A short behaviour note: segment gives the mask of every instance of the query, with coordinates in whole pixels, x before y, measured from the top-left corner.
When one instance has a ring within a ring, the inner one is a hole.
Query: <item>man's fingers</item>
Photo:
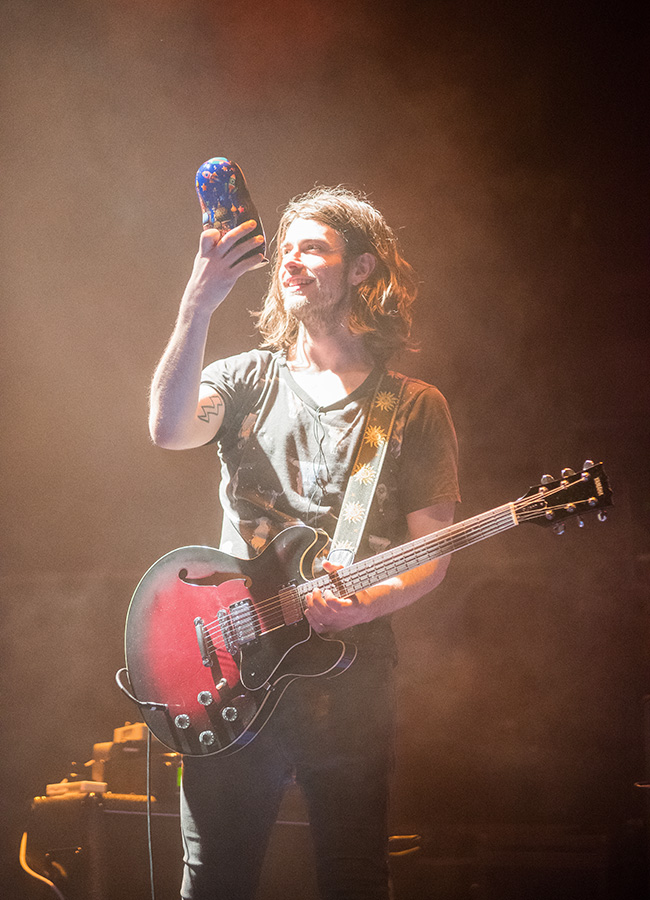
[[[307,607],[311,606],[315,609],[336,611],[338,608],[354,605],[354,599],[350,598],[340,598],[336,596],[330,591],[323,593],[317,589],[306,596]]]
[[[237,248],[244,247],[250,249],[254,242],[262,244],[264,240],[262,236],[252,234],[258,226],[256,220],[249,220],[240,225],[224,233],[221,238],[220,243],[225,255],[227,255]]]
[[[228,255],[241,239],[241,247],[245,247],[244,252],[253,248],[256,243],[263,243],[263,238],[256,242],[251,234],[257,228],[257,222],[253,220],[248,220],[235,228],[225,231],[218,228],[208,228],[203,231],[200,238],[200,250],[203,255],[210,253],[218,246],[220,254],[224,256]],[[251,238],[251,242],[242,240],[247,237]]]
[[[243,242],[224,254],[224,262],[228,263],[230,269],[232,270],[242,263],[248,263],[252,260],[254,266],[259,265],[265,258],[260,250],[264,240],[263,237],[257,235],[251,239]]]
[[[212,228],[204,230],[201,234],[199,252],[201,256],[207,256],[219,242],[221,238],[221,233],[217,230]]]

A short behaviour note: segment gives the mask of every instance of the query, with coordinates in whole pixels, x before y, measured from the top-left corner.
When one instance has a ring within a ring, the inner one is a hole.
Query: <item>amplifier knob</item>
[[[200,691],[197,697],[199,704],[206,706],[210,705],[213,701],[212,694],[208,691]]]
[[[174,722],[177,728],[184,730],[190,726],[190,717],[186,714],[180,714],[175,717]]]
[[[238,712],[236,708],[232,706],[227,706],[223,708],[221,714],[223,719],[228,722],[234,722],[238,717]]]
[[[209,730],[200,733],[199,737],[199,741],[205,746],[211,746],[215,740],[215,736],[213,732]]]

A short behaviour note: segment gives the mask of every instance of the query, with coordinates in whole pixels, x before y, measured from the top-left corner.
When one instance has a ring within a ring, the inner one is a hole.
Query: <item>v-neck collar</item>
[[[349,403],[354,402],[373,391],[376,386],[383,371],[382,366],[375,366],[361,384],[350,393],[333,403],[326,406],[319,405],[302,387],[294,378],[285,359],[280,358],[280,369],[281,375],[294,393],[308,406],[315,411],[324,412],[339,410],[345,408]]]

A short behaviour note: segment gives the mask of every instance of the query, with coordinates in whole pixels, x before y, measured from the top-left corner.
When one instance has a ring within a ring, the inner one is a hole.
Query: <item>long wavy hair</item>
[[[350,307],[347,325],[354,334],[363,335],[366,348],[375,361],[383,364],[398,350],[411,346],[410,335],[412,319],[411,308],[417,294],[417,284],[412,268],[401,256],[396,237],[380,212],[361,194],[342,187],[318,187],[293,199],[285,209],[279,224],[272,261],[271,280],[262,310],[254,314],[266,348],[288,351],[298,341],[299,321],[284,309],[280,280],[281,250],[289,225],[297,218],[313,220],[335,229],[344,238],[346,259],[351,260],[368,251],[375,257],[376,263],[372,275],[351,290]]]

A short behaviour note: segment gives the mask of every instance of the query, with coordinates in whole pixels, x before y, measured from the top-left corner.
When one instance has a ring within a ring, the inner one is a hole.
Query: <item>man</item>
[[[245,256],[262,242],[251,220],[221,237],[217,230],[204,231],[171,340],[153,378],[149,430],[156,445],[183,450],[216,441],[223,471],[220,492],[224,513],[221,548],[234,555],[251,558],[288,525],[303,523],[323,528],[332,536],[376,384],[391,354],[407,344],[415,280],[381,214],[365,199],[341,188],[322,188],[293,200],[281,219],[270,285],[258,325],[268,347],[202,366],[209,321],[240,276],[266,261],[261,253]],[[426,564],[347,598],[316,590],[307,596],[306,618],[318,634],[332,633],[357,645],[359,654],[350,668],[335,678],[304,678],[292,683],[266,726],[250,745],[232,755],[185,759],[181,802],[185,866],[182,893],[183,900],[252,900],[267,844],[286,781],[294,776],[305,795],[315,849],[319,890],[326,899],[389,898],[387,801],[393,751],[392,674],[395,654],[389,614],[433,590],[445,575],[448,558]],[[457,494],[455,435],[444,399],[433,386],[407,379],[358,558],[450,525]],[[336,567],[324,561],[323,568],[332,573]]]

